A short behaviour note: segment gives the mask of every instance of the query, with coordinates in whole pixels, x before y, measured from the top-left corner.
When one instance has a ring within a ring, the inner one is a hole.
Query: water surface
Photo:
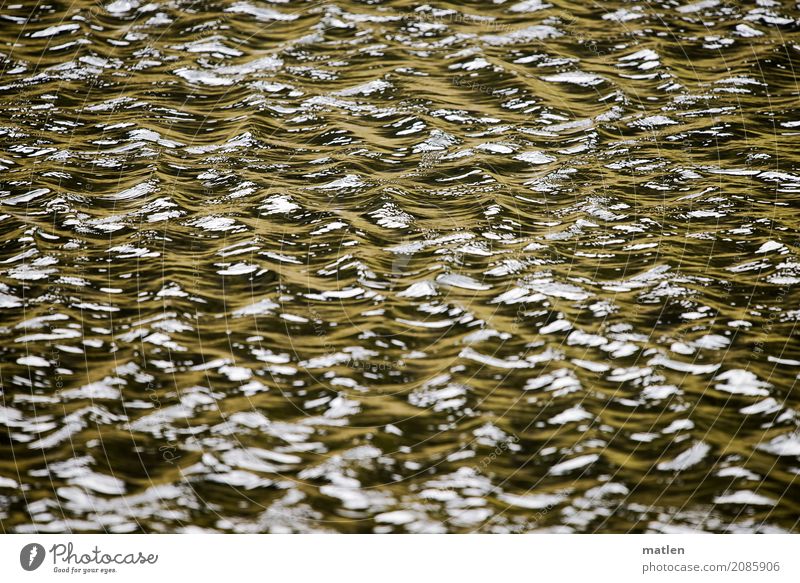
[[[798,530],[800,319],[800,182],[797,5],[787,1],[523,2],[207,1],[26,2],[2,3],[0,34],[0,526],[4,532],[785,532]]]

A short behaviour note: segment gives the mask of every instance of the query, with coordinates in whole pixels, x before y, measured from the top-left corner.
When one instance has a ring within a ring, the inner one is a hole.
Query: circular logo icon
[[[20,553],[20,563],[23,569],[27,571],[33,571],[40,567],[45,558],[45,550],[43,546],[37,543],[30,543],[23,547]]]

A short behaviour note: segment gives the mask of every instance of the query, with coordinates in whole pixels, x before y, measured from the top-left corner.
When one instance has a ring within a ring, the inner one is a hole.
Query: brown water
[[[436,2],[434,8],[409,2],[115,1],[110,3],[4,2],[0,11],[0,526],[4,532],[530,532],[798,531],[800,320],[800,127],[798,6],[785,0],[750,2]]]

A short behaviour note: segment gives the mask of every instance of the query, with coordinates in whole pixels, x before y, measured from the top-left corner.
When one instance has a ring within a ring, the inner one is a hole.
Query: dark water
[[[798,406],[800,292],[800,111],[798,5],[792,2],[569,2],[541,0],[420,4],[353,0],[326,3],[248,0],[209,2],[116,0],[110,3],[3,2],[0,16],[0,526],[4,532],[553,532],[797,532],[800,510]]]

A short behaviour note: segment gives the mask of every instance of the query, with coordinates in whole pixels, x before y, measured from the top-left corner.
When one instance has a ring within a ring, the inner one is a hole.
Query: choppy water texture
[[[800,128],[798,7],[788,0],[590,3],[535,0],[455,3],[230,1],[8,2],[0,9],[0,397],[0,524],[4,532],[528,532],[797,532],[800,515],[798,397],[800,294]]]

